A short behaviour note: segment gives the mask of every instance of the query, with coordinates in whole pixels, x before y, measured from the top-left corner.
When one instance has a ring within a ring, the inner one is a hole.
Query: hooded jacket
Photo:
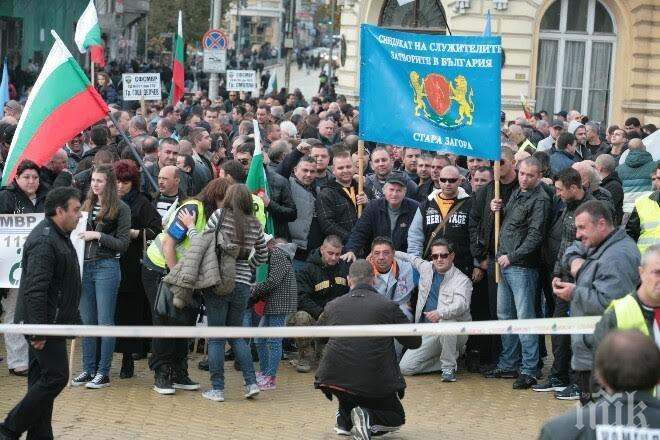
[[[322,261],[320,252],[317,248],[309,257],[306,264],[303,269],[296,272],[296,277],[298,293],[298,310],[307,311],[315,320],[319,317],[327,303],[336,298],[345,294],[349,289],[347,281],[348,269],[348,265],[340,260],[335,266],[326,266]]]
[[[622,183],[624,193],[623,208],[623,212],[627,213],[631,213],[634,207],[634,203],[637,198],[652,192],[652,182],[650,177],[651,173],[655,171],[657,165],[649,152],[641,150],[631,150],[626,158],[624,163],[619,165],[617,171]]]
[[[615,216],[614,221],[615,225],[619,225],[621,223],[623,212],[623,203],[624,195],[622,182],[616,170],[602,180],[600,186],[605,189],[611,194],[613,208],[614,206]]]
[[[577,274],[575,286],[570,306],[571,310],[571,316],[598,316],[602,314],[613,299],[619,299],[635,289],[640,281],[638,270],[640,259],[640,255],[636,244],[626,233],[621,227],[614,230],[612,234],[596,248],[586,248],[581,242],[576,242],[567,249],[563,257],[562,264],[569,269],[574,258],[582,258],[586,260]],[[573,354],[571,361],[571,367],[577,371],[588,371],[593,369],[593,355],[588,345],[586,345],[584,335],[571,335],[571,343]]]

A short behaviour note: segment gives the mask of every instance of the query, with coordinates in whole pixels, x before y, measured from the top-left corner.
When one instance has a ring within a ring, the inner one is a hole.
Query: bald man
[[[168,165],[161,168],[158,175],[158,182],[159,192],[154,195],[153,200],[154,205],[163,219],[163,224],[166,223],[169,211],[173,211],[176,207],[172,208],[173,205],[177,205],[186,198],[186,195],[180,191],[180,180],[179,171],[176,166]]]
[[[68,153],[63,149],[56,150],[56,152],[41,170],[40,173],[40,183],[50,189],[55,187],[68,186],[72,186],[73,177],[68,168]]]

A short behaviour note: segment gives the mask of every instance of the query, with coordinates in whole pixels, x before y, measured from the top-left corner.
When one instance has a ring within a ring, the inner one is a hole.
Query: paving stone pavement
[[[136,361],[136,377],[129,379],[119,379],[121,355],[116,355],[112,366],[111,387],[104,389],[66,388],[55,402],[54,429],[56,439],[160,439],[186,440],[191,439],[306,439],[331,440],[347,438],[335,435],[333,428],[336,403],[328,401],[321,392],[313,388],[313,373],[299,374],[284,360],[281,365],[276,390],[264,391],[253,400],[243,399],[242,374],[234,370],[232,361],[226,363],[226,401],[220,404],[203,398],[200,391],[177,391],[176,396],[161,396],[152,391],[153,377],[144,360]],[[394,440],[435,439],[535,439],[544,420],[573,408],[575,403],[557,401],[548,393],[512,390],[512,380],[486,379],[477,374],[459,372],[457,383],[441,383],[438,373],[407,378],[408,387],[403,401],[407,422],[400,432],[383,437]],[[26,388],[26,379],[9,375],[5,360],[0,365],[0,421],[22,397]],[[191,377],[202,384],[202,391],[210,386],[208,373],[195,368],[201,355],[193,355],[190,361]],[[74,370],[78,372],[80,358],[78,349]],[[0,356],[5,357],[4,346],[0,339]]]

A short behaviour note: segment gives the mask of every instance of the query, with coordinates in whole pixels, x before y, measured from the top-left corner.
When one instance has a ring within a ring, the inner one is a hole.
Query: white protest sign
[[[18,288],[21,275],[21,264],[23,249],[26,240],[32,229],[44,219],[44,213],[38,213],[34,214],[22,214],[0,215],[0,288]],[[75,231],[71,232],[71,240],[76,250],[78,257],[81,274],[82,277],[84,247],[84,242],[78,238],[78,234],[86,229],[86,225],[87,213],[83,213],[83,217],[81,218]]]
[[[226,71],[226,49],[204,49],[203,54],[203,71],[207,73],[222,73]]]
[[[123,101],[130,101],[139,100],[143,95],[145,100],[161,100],[161,86],[160,73],[126,73],[122,74],[123,94]]]
[[[227,84],[226,89],[229,91],[250,92],[258,90],[257,84],[256,71],[250,70],[227,70]]]

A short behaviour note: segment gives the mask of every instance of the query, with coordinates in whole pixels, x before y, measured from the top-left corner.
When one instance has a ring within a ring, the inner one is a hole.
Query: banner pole
[[[95,64],[91,56],[91,50],[90,52],[90,80],[92,84],[92,85],[95,89]]]
[[[363,194],[364,192],[364,140],[358,140],[358,194]],[[357,205],[357,214],[358,218],[361,216],[362,212],[363,205]]]
[[[118,130],[123,139],[126,143],[132,154],[140,166],[140,168],[154,191],[158,191],[159,187],[153,177],[149,173],[146,168],[141,156],[137,152],[133,144],[126,134],[122,129],[113,115],[111,111],[107,113],[110,119]]]
[[[500,161],[496,160],[494,164],[494,199],[500,199]],[[501,222],[501,211],[495,211],[495,226],[494,241],[495,255],[497,255],[498,248],[499,244],[499,238]],[[501,278],[500,267],[496,260],[495,267],[495,277],[496,283],[499,283]]]
[[[141,95],[140,98],[140,104],[142,112],[142,116],[146,121],[147,115],[147,109],[145,100],[144,95]]]

